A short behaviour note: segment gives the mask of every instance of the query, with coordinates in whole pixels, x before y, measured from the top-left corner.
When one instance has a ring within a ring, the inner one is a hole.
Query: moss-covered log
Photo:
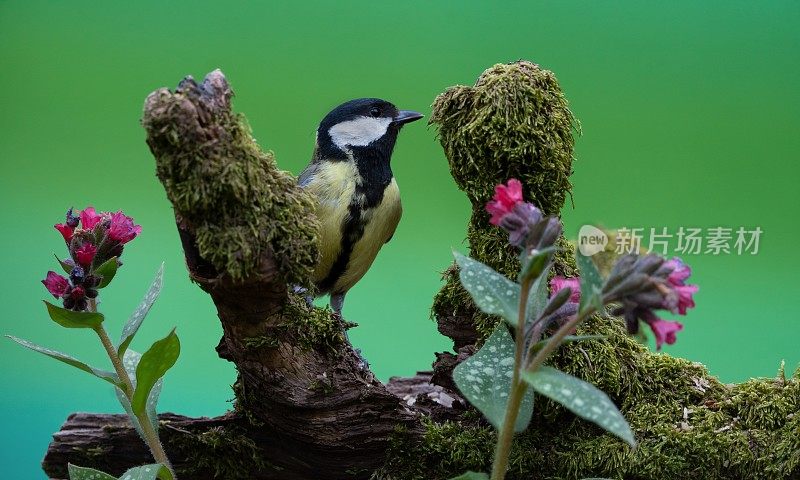
[[[495,433],[458,395],[450,377],[453,366],[469,356],[497,320],[477,312],[451,267],[433,309],[440,331],[453,339],[457,352],[437,354],[433,372],[380,384],[362,367],[343,334],[346,327],[326,309],[311,309],[286,286],[304,283],[316,259],[316,223],[308,200],[289,174],[279,171],[270,153],[263,153],[251,137],[243,119],[229,110],[232,93],[220,71],[211,73],[200,85],[187,77],[174,92],[159,89],[147,98],[143,121],[160,178],[173,205],[191,279],[213,298],[225,333],[218,349],[220,356],[237,364],[236,409],[216,419],[191,419],[168,414],[161,416],[161,435],[182,479],[373,479],[380,480],[447,479],[466,470],[488,470]],[[566,345],[553,362],[607,391],[631,423],[640,446],[635,450],[549,401],[538,402],[531,428],[515,438],[510,479],[603,477],[633,479],[678,479],[800,478],[800,377],[785,375],[724,386],[698,364],[651,352],[626,335],[617,319],[596,317],[582,327],[583,332],[603,334],[604,339]],[[488,68],[473,87],[453,87],[435,99],[432,121],[436,124],[456,182],[472,201],[473,213],[467,231],[471,254],[510,276],[517,268],[516,259],[499,230],[490,228],[482,207],[495,185],[513,176],[522,180],[527,196],[547,213],[558,214],[569,192],[575,122],[553,73],[526,61]],[[64,478],[67,461],[116,473],[148,459],[147,451],[121,416],[75,414],[56,435],[43,464],[51,478]],[[559,274],[575,275],[575,265],[563,254],[555,265]]]

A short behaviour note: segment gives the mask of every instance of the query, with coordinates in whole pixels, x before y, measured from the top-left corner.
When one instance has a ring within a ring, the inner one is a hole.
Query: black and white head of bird
[[[388,159],[391,155],[399,132],[403,125],[422,118],[422,113],[406,110],[400,110],[388,101],[375,98],[363,98],[349,101],[335,108],[323,118],[317,131],[317,145],[320,158],[329,159],[345,159],[360,152],[369,152]]]

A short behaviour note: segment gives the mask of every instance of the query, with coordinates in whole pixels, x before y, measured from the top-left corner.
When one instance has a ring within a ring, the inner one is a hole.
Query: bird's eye
[[[381,113],[379,108],[375,107],[370,110],[370,115],[375,118],[380,117],[380,115]]]

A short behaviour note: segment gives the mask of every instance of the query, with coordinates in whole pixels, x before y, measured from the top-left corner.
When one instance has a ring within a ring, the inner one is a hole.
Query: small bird
[[[349,101],[335,108],[323,118],[317,130],[315,147],[311,162],[299,176],[299,185],[312,194],[316,201],[316,214],[321,224],[320,239],[321,259],[312,276],[319,297],[330,293],[330,304],[334,312],[340,315],[346,293],[362,278],[372,264],[382,246],[391,239],[399,222],[402,212],[399,190],[390,166],[391,155],[402,125],[421,119],[423,115],[415,111],[399,110],[390,102],[375,98],[362,98]]]

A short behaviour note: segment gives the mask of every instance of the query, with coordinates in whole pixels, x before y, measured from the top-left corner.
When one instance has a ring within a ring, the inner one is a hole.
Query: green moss
[[[340,318],[336,317],[328,306],[321,308],[309,306],[301,294],[290,293],[288,300],[281,314],[282,320],[278,328],[291,335],[297,344],[308,349],[315,348],[330,351],[334,351],[345,342],[345,329],[353,325],[342,322]]]
[[[711,376],[702,365],[660,354],[654,354],[626,335],[621,322],[596,317],[583,326],[582,333],[605,334],[605,339],[568,344],[553,361],[555,365],[602,388],[614,399],[630,422],[640,446],[634,450],[593,424],[579,419],[559,405],[538,396],[531,429],[515,437],[508,479],[544,478],[561,479],[600,477],[645,480],[685,478],[722,479],[773,479],[800,478],[800,385],[796,379],[759,379],[728,387]],[[426,431],[419,438],[400,431],[389,461],[376,479],[446,479],[466,470],[489,471],[495,437],[492,427],[465,418],[462,422],[423,421]]]
[[[214,478],[223,480],[248,479],[253,478],[254,472],[261,472],[267,469],[277,469],[263,458],[261,450],[257,447],[256,443],[237,427],[224,427],[218,426],[201,433],[187,434],[172,437],[172,441],[168,446],[168,450],[179,452],[180,456],[187,459],[184,467],[176,472],[178,477],[191,478],[202,473],[204,477],[210,473]]]
[[[787,380],[782,369],[776,379],[757,379],[738,385],[723,385],[700,364],[652,352],[626,334],[621,321],[598,315],[581,325],[578,333],[603,335],[603,339],[566,344],[551,361],[555,366],[593,384],[609,394],[629,421],[640,444],[635,450],[593,424],[580,419],[556,403],[538,396],[530,429],[516,436],[510,459],[509,479],[567,479],[598,477],[632,480],[650,480],[687,478],[718,479],[800,479],[800,372]],[[491,197],[494,185],[514,176],[522,181],[528,200],[540,205],[546,213],[558,214],[569,190],[574,121],[553,75],[528,62],[495,66],[485,72],[474,87],[455,87],[438,96],[431,121],[439,125],[440,136],[455,180],[472,202],[473,212],[467,234],[471,255],[513,279],[518,269],[516,252],[508,246],[504,233],[490,226],[482,205]],[[425,420],[423,433],[398,430],[388,462],[374,478],[384,480],[447,479],[469,470],[489,472],[495,439],[494,430],[469,411],[458,422]],[[433,312],[439,321],[457,319],[458,327],[470,326],[478,332],[478,340],[492,331],[498,319],[481,314],[458,282],[458,270],[453,265],[444,274],[445,284],[434,300]],[[578,273],[571,255],[575,248],[562,238],[553,273],[571,277]],[[607,270],[613,261],[613,236],[608,251],[600,255],[600,270]]]
[[[317,224],[311,199],[297,184],[293,175],[278,169],[271,152],[262,151],[252,136],[244,117],[225,109],[210,110],[203,98],[210,86],[205,83],[199,87],[190,79],[184,81],[174,94],[164,89],[154,92],[148,99],[143,125],[148,132],[148,142],[156,159],[157,173],[175,210],[177,218],[194,233],[200,255],[219,271],[239,280],[257,272],[262,256],[268,254],[277,264],[288,283],[306,284],[317,260]]]
[[[468,196],[478,211],[492,195],[496,184],[505,182],[510,178],[518,178],[525,187],[526,200],[533,202],[547,214],[558,214],[571,187],[569,176],[572,172],[574,138],[573,133],[578,128],[578,124],[568,107],[568,103],[553,73],[527,61],[520,61],[508,64],[498,64],[484,71],[473,87],[463,86],[451,87],[435,99],[430,122],[438,126],[440,140],[449,161],[451,172],[458,185]]]
[[[492,197],[495,185],[516,177],[522,182],[526,200],[533,202],[547,214],[558,215],[571,188],[569,177],[572,171],[574,136],[578,125],[553,73],[529,62],[521,61],[508,64],[498,64],[483,72],[473,87],[459,86],[448,89],[434,100],[431,122],[438,126],[439,138],[449,162],[452,175],[471,201],[473,210],[467,233],[470,256],[488,265],[510,278],[515,278],[519,268],[518,251],[508,244],[506,233],[490,225],[483,205]],[[472,324],[480,339],[487,338],[499,319],[480,313],[458,281],[457,269],[453,267],[445,273],[445,285],[435,297],[432,312],[435,317],[458,317],[465,325]],[[574,277],[576,270],[571,250],[557,253],[553,274]],[[568,247],[563,237],[558,245]]]

